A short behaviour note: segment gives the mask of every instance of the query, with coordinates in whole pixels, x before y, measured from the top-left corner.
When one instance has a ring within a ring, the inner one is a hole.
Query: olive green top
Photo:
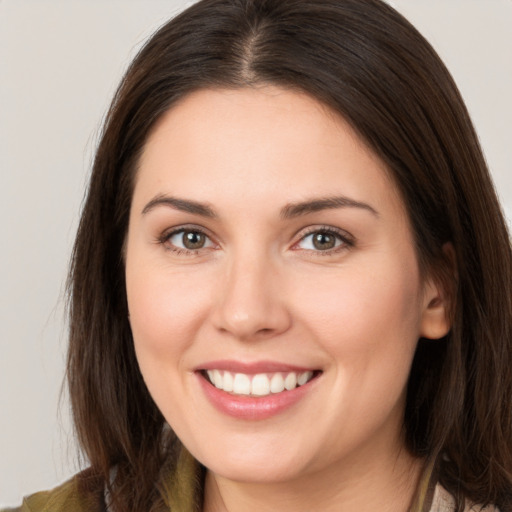
[[[25,498],[21,506],[17,508],[2,509],[0,512],[62,512],[66,511],[81,512],[105,512],[106,510],[104,503],[103,497],[96,493],[86,494],[80,493],[77,484],[79,476],[77,475],[58,487],[50,491],[39,492]]]
[[[91,485],[91,491],[79,491],[78,481],[87,483],[88,476],[86,470],[53,490],[34,494],[24,499],[21,507],[0,510],[0,512],[108,512],[105,504],[104,491],[98,492],[98,486]],[[177,466],[165,489],[164,501],[171,512],[199,512],[201,508],[201,496],[200,481],[201,467],[186,450],[182,450]],[[431,497],[430,512],[454,512],[456,508],[454,499],[441,485],[437,484]],[[468,504],[465,508],[465,512],[499,512],[498,508],[492,506],[484,507]]]
[[[91,476],[89,471],[85,470],[54,489],[49,491],[38,492],[25,498],[21,506],[16,508],[9,508],[1,509],[0,512],[108,512],[105,502],[104,490],[98,491],[97,481]],[[182,450],[178,461],[177,468],[165,486],[165,493],[164,500],[170,511],[175,512],[198,512],[200,508],[200,497],[202,493],[200,489],[200,482],[201,466],[186,450]],[[91,485],[87,485],[89,480]]]

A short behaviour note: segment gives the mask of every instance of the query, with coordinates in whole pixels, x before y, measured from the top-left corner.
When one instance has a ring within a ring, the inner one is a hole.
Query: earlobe
[[[420,330],[420,336],[429,339],[439,339],[447,335],[450,331],[453,316],[456,284],[457,280],[457,269],[455,251],[451,243],[446,243],[443,247],[443,261],[441,264],[444,270],[439,274],[443,276],[436,279],[431,277],[426,280],[424,288],[423,309]]]
[[[439,293],[436,286],[428,285],[426,292],[430,292],[430,300],[426,296],[421,322],[420,336],[429,339],[439,339],[447,335],[451,327],[449,311],[450,309],[446,302],[446,297]],[[431,288],[434,288],[435,292],[431,293]]]

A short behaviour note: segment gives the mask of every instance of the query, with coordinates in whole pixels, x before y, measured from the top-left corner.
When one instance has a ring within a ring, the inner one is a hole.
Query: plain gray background
[[[65,394],[59,407],[58,399],[64,371],[63,364],[66,342],[63,289],[69,255],[83,195],[102,119],[120,77],[141,44],[156,28],[190,2],[176,0],[0,0],[0,388],[0,504],[18,504],[22,495],[54,486],[79,469]],[[512,159],[512,0],[395,0],[389,2],[409,18],[436,48],[452,72],[469,107],[505,209],[512,212],[512,179],[509,172]]]

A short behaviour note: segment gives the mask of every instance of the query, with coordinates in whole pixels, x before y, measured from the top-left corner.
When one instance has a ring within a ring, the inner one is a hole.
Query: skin
[[[399,194],[383,163],[370,151],[343,119],[305,94],[268,86],[241,90],[204,90],[192,93],[163,116],[150,135],[137,172],[126,247],[126,281],[131,324],[138,361],[148,389],[162,413],[189,451],[207,468],[204,511],[324,510],[343,511],[408,510],[423,465],[405,450],[402,435],[406,384],[418,337],[439,338],[449,331],[443,292],[433,281],[420,275],[410,226]],[[223,359],[245,362],[274,361],[322,371],[302,398],[289,409],[264,420],[239,419],[219,412],[205,396],[196,369],[207,362]],[[288,204],[340,196],[362,204],[320,209],[285,218],[282,214]],[[167,196],[207,204],[216,217],[182,211],[160,200]],[[205,232],[204,246],[195,252],[184,249],[182,232],[169,237],[169,233],[182,227]],[[310,231],[334,230],[335,248],[315,248]]]

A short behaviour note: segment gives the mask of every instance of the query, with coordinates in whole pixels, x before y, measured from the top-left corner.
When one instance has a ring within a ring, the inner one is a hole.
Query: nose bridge
[[[246,247],[234,252],[227,263],[216,314],[217,327],[224,332],[228,332],[237,338],[244,339],[258,338],[277,334],[287,329],[290,321],[284,298],[280,292],[280,283],[281,279],[279,267],[263,249],[251,249]]]

